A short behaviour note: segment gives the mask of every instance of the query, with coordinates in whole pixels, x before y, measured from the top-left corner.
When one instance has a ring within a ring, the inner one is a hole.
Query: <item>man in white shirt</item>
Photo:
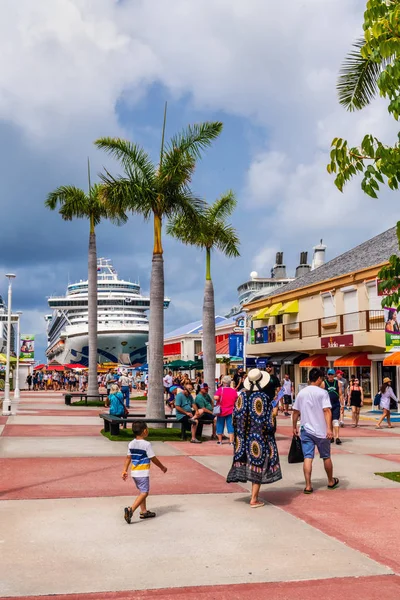
[[[169,371],[167,375],[164,376],[163,381],[164,390],[166,395],[166,398],[164,399],[168,400],[169,399],[169,395],[170,387],[172,386],[173,382],[172,371]]]
[[[301,414],[301,425],[300,436],[304,458],[304,473],[306,484],[304,494],[311,494],[313,490],[311,481],[312,467],[315,451],[315,446],[317,446],[320,456],[324,461],[324,466],[328,480],[328,489],[335,489],[339,483],[339,479],[333,477],[333,465],[330,457],[331,447],[330,441],[333,437],[331,403],[328,393],[320,387],[324,378],[323,372],[317,368],[312,368],[309,374],[310,385],[300,391],[293,405],[293,435],[299,436],[297,424]]]

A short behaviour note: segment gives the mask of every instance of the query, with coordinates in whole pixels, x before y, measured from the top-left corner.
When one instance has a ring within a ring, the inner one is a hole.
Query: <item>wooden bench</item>
[[[126,426],[127,423],[132,423],[137,421],[141,421],[150,424],[154,423],[161,424],[167,424],[172,423],[181,424],[181,434],[182,438],[185,438],[185,431],[182,421],[177,419],[175,415],[165,415],[165,418],[151,419],[153,418],[146,418],[145,414],[130,414],[129,417],[120,417],[106,413],[100,413],[98,416],[104,420],[104,431],[109,432],[113,435],[119,435],[120,431],[120,424]]]
[[[80,392],[68,392],[64,394],[64,401],[66,405],[71,405],[71,399],[74,398],[79,398],[82,402],[83,398],[85,401],[86,406],[88,402],[88,398],[90,401],[91,399],[104,401],[108,397],[108,393],[100,393],[93,395],[89,395],[85,392],[80,393]]]

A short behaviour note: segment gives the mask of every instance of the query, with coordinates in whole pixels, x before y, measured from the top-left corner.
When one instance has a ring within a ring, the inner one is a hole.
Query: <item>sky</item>
[[[64,293],[68,282],[87,278],[88,223],[84,221],[66,222],[43,206],[48,193],[58,186],[70,184],[87,189],[87,160],[89,156],[94,181],[105,166],[118,174],[118,167],[92,145],[101,136],[123,137],[142,145],[156,161],[159,154],[164,102],[168,102],[167,137],[192,122],[220,120],[224,123],[223,133],[199,164],[192,183],[195,193],[210,202],[230,188],[236,192],[238,206],[232,220],[241,240],[241,257],[231,261],[217,254],[211,259],[218,314],[225,314],[237,301],[237,286],[248,278],[251,270],[268,277],[277,251],[282,251],[290,275],[295,271],[301,251],[308,251],[311,260],[312,248],[323,237],[329,259],[394,225],[400,214],[392,191],[384,190],[377,201],[364,196],[357,181],[352,182],[341,195],[326,171],[332,137],[340,136],[356,145],[368,132],[391,144],[397,134],[383,101],[378,100],[360,113],[347,113],[337,102],[336,81],[342,60],[361,31],[365,0],[245,0],[204,0],[200,2],[153,0],[3,0],[0,33],[0,196],[1,218],[0,256],[0,294],[6,299],[7,281],[3,274],[14,271],[13,309],[23,311],[22,332],[37,335],[37,358],[43,360],[46,343],[44,315],[48,313],[47,296]],[[165,289],[172,302],[166,313],[166,332],[201,317],[205,259],[202,253],[165,237]],[[153,227],[134,215],[122,228],[103,223],[97,230],[98,255],[110,258],[122,278],[140,281],[144,293],[149,291]]]

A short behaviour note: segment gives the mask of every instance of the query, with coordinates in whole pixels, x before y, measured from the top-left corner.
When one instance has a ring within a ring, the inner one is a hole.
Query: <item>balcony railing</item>
[[[376,330],[385,330],[384,310],[368,310],[305,321],[286,324],[280,324],[267,326],[255,329],[254,343],[268,343],[313,337],[327,337],[331,335],[340,335],[362,331],[368,332]]]

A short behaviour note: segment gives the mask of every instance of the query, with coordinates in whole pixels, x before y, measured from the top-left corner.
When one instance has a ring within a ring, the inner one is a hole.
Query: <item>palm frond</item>
[[[103,193],[106,199],[108,215],[109,217],[118,218],[122,215],[126,215],[127,210],[141,214],[148,221],[153,211],[155,199],[155,190],[151,187],[144,186],[140,179],[125,177],[115,177],[106,170],[100,176],[103,182]]]
[[[166,232],[169,235],[187,245],[191,245],[205,248],[208,242],[207,238],[204,234],[206,230],[206,224],[204,215],[198,214],[195,222],[187,220],[184,215],[179,215],[172,219],[167,223]]]
[[[350,52],[345,59],[340,71],[337,87],[340,104],[350,111],[359,110],[367,106],[376,95],[378,89],[377,82],[380,75],[386,66],[390,61],[390,59],[385,60],[381,59],[377,61],[371,56],[365,59],[361,54],[361,49],[365,44],[365,39],[361,38],[352,45],[356,49]]]
[[[160,192],[164,194],[169,189],[173,188],[178,189],[182,186],[188,186],[191,181],[192,176],[195,169],[195,158],[187,152],[184,152],[177,148],[165,152],[162,164],[159,169],[157,181]]]
[[[211,145],[212,141],[216,139],[221,133],[223,126],[222,122],[206,122],[198,124],[190,125],[185,129],[175,136],[172,137],[169,143],[166,147],[166,151],[165,155],[175,151],[176,149],[183,153],[187,153],[196,158],[200,158],[203,151]]]
[[[234,258],[240,256],[239,248],[240,244],[240,241],[236,231],[231,225],[225,225],[224,223],[220,222],[217,226],[214,232],[214,242],[213,246],[219,250],[222,253],[229,258]]]
[[[200,219],[203,212],[205,204],[203,200],[193,195],[189,188],[185,188],[181,190],[169,190],[168,197],[162,200],[162,215],[169,219],[173,219],[178,216],[182,216],[187,224],[194,228],[199,227]]]
[[[136,178],[140,176],[142,180],[149,182],[153,180],[156,174],[155,168],[149,156],[143,148],[126,140],[119,138],[102,137],[95,141],[95,145],[117,160],[122,164],[127,175],[135,174]]]
[[[223,221],[233,214],[237,204],[237,201],[234,193],[231,189],[218,198],[214,203],[207,207],[206,212],[208,218],[211,222],[219,220]]]
[[[49,194],[48,195],[44,205],[51,210],[55,210],[59,206],[59,212],[64,220],[70,221],[74,218],[89,218],[89,198],[82,189],[72,186],[61,186]]]

